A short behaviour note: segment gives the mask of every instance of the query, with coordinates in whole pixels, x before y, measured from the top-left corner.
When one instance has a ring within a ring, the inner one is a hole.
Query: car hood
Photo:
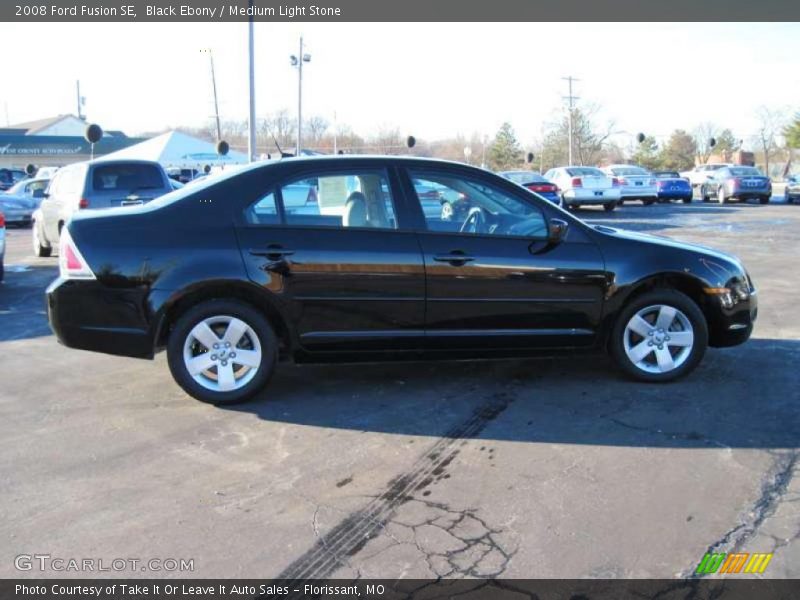
[[[702,255],[728,264],[734,268],[743,271],[744,269],[738,258],[730,254],[703,245],[685,242],[662,236],[609,227],[604,225],[594,225],[593,229],[603,234],[640,243],[645,243]]]

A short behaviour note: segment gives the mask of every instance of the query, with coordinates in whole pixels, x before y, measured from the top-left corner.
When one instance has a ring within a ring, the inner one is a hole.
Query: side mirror
[[[549,220],[548,227],[548,242],[551,244],[557,244],[564,240],[567,234],[569,226],[568,222],[558,218],[553,218]]]

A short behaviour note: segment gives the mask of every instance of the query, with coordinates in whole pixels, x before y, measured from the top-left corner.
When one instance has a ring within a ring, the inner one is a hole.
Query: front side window
[[[411,171],[410,176],[429,230],[456,233],[536,238],[546,237],[547,229],[543,213],[534,204],[478,179],[457,175]]]
[[[284,210],[286,224],[292,226],[315,226],[340,228],[362,228],[397,229],[397,218],[388,178],[383,171],[354,171],[345,173],[323,174],[292,180],[279,187]]]

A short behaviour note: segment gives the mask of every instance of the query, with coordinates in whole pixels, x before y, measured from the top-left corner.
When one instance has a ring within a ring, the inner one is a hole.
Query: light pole
[[[303,37],[300,35],[299,50],[299,54],[290,56],[291,66],[298,68],[298,117],[297,128],[296,155],[300,155],[302,138],[302,81],[303,63],[307,63],[311,61],[311,55],[303,52]]]
[[[249,106],[248,129],[248,144],[249,162],[254,162],[256,154],[256,134],[255,111],[255,84],[254,79],[255,75],[254,58],[254,19],[250,15],[248,27],[249,88]],[[249,0],[248,4],[252,15],[254,0]]]

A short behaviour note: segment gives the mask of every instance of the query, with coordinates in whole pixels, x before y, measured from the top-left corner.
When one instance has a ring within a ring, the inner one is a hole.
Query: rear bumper
[[[154,353],[154,337],[146,304],[146,291],[139,289],[113,289],[94,281],[65,280],[58,278],[47,287],[46,294],[49,324],[59,342],[68,347],[123,356],[142,358],[152,358]]]
[[[729,199],[734,199],[743,200],[760,198],[765,197],[770,197],[772,192],[768,189],[752,190],[738,190],[731,192],[728,196]]]
[[[621,189],[621,198],[625,200],[632,199],[655,199],[658,195],[658,191],[656,187],[646,186],[626,186]]]
[[[603,204],[620,200],[620,193],[619,189],[606,189],[602,190],[580,189],[575,188],[564,191],[564,200],[571,204]]]
[[[658,190],[657,196],[661,199],[675,199],[690,198],[693,196],[693,192],[691,188],[675,190]]]

